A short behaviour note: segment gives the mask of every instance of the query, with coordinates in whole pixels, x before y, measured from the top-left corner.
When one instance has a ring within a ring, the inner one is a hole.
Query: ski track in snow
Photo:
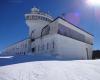
[[[59,61],[55,60],[57,61],[35,61],[22,63],[14,64],[3,66],[0,67],[0,80],[100,80],[100,60],[79,60],[73,61],[75,60],[71,61]]]

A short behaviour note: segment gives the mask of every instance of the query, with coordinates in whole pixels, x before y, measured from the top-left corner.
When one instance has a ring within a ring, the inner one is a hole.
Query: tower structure
[[[48,14],[43,12],[38,9],[39,8],[33,7],[35,8],[32,8],[30,13],[26,14],[25,15],[26,23],[29,28],[29,36],[32,38],[36,38],[40,37],[41,31],[41,29],[51,22],[52,20],[53,22],[53,18],[49,15]]]
[[[26,23],[29,28],[29,34],[30,40],[29,44],[31,48],[30,47],[30,51],[31,49],[34,45],[35,38],[36,39],[38,38],[41,37],[41,32],[43,28],[44,27],[49,24],[49,23],[53,21],[53,17],[44,12],[40,11],[38,8],[34,7],[31,9],[31,12],[27,14],[25,14]],[[34,47],[33,50],[34,52]]]

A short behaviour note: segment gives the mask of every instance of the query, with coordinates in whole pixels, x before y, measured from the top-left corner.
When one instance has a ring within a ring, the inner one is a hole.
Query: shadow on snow
[[[14,56],[6,58],[4,58],[8,56],[1,56],[0,59],[0,66],[4,66],[14,64],[27,62],[36,61],[54,61],[61,60],[62,61],[66,59],[62,59],[59,57],[56,56],[58,55],[45,55],[41,54],[43,55],[33,55],[35,56],[31,55],[26,55]]]

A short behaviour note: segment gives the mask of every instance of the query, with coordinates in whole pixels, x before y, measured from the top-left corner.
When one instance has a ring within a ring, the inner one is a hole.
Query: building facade
[[[9,46],[10,47],[5,48],[3,52],[1,53],[4,55],[10,55],[8,56],[15,55],[23,55],[28,54],[29,50],[29,39],[24,39],[26,40],[22,40],[14,44]]]
[[[48,15],[48,14],[43,12],[36,8],[32,8],[30,13],[26,14],[25,15],[26,23],[29,29],[29,38],[20,42],[17,43],[13,45],[8,47],[8,48],[4,50],[4,54],[15,55],[27,55],[44,54],[44,53],[47,54],[56,55],[57,57],[67,59],[92,59],[92,51],[93,39],[93,35],[92,35],[84,30],[76,26],[71,23],[60,17],[53,19],[52,16]]]

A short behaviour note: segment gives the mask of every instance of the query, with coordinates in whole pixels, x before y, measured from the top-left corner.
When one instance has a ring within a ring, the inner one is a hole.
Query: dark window
[[[38,16],[34,16],[34,20],[37,20],[38,18]]]
[[[38,18],[41,19],[40,15]]]
[[[29,16],[26,16],[26,20],[30,19],[29,18]]]
[[[51,22],[51,20],[45,17],[41,16],[31,15],[26,16],[26,19],[29,20],[42,20]]]
[[[73,30],[70,30],[71,36],[73,38],[84,42],[85,41],[85,37],[82,33],[81,35],[80,33]]]
[[[45,17],[43,17],[44,22],[45,21]]]
[[[46,21],[46,18],[44,16],[44,21]]]
[[[54,40],[53,42],[53,49],[54,47]]]
[[[44,50],[44,44],[42,47],[42,50]]]
[[[35,41],[35,39],[31,39],[31,42]]]
[[[35,52],[35,48],[36,47],[32,48],[32,52]]]
[[[63,25],[59,24],[58,29],[58,34],[62,34],[61,35],[69,37],[80,41],[85,42],[89,44],[92,44],[92,40],[88,37],[87,37],[84,35],[78,32],[67,27]]]
[[[46,17],[45,21],[49,20],[47,19]]]
[[[24,54],[25,56],[25,51]]]
[[[52,22],[50,21],[52,20],[48,19],[49,22]]]
[[[49,48],[49,44],[47,42],[47,51]]]
[[[41,21],[42,20],[45,18],[41,17]]]
[[[88,47],[87,49],[86,47],[87,59],[89,59]]]
[[[42,36],[48,35],[50,30],[50,26],[46,26],[42,31]]]
[[[31,33],[31,42],[35,41],[34,34],[34,29]]]

